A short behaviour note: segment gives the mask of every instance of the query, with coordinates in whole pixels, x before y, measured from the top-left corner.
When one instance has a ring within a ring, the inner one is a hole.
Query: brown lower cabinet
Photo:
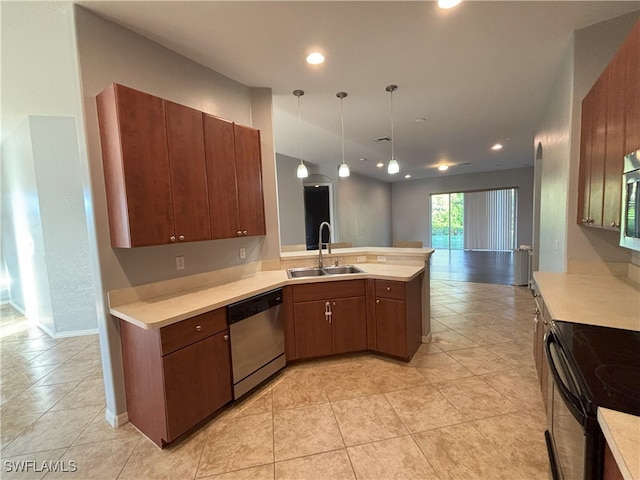
[[[121,337],[123,352],[125,383],[129,421],[154,442],[161,447],[171,442],[232,400],[232,383],[229,342],[225,309],[218,309],[160,329],[146,330],[120,319]]]
[[[403,282],[383,280],[375,280],[375,307],[376,351],[404,359],[409,360],[418,349],[422,341],[421,276],[409,282]]]
[[[365,280],[344,281],[295,285],[292,288],[293,306],[293,338],[295,359],[313,358],[336,354],[363,351],[367,349],[367,331],[365,285]]]
[[[533,322],[534,331],[533,340],[533,354],[542,396],[546,412],[548,413],[548,403],[549,369],[547,359],[544,350],[544,336],[548,328],[548,322],[546,319],[546,315],[543,298],[537,293],[535,298],[536,304]]]

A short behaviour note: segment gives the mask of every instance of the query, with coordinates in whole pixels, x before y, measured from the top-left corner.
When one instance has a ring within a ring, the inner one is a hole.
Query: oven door
[[[549,331],[545,336],[544,345],[552,381],[550,386],[549,430],[545,433],[553,480],[585,480],[585,464],[587,453],[587,438],[585,434],[585,427],[587,419],[578,383],[571,369],[570,364],[562,347],[553,331]]]

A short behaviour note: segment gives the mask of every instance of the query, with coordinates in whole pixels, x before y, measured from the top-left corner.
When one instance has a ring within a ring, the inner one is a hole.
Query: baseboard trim
[[[76,331],[55,333],[51,329],[40,323],[36,323],[37,326],[51,337],[55,339],[60,338],[64,338],[80,336],[92,335],[96,335],[99,333],[97,328],[95,329],[80,330]]]
[[[105,417],[106,421],[114,428],[117,428],[127,423],[128,423],[128,412],[123,413],[119,415],[114,414],[108,410],[106,410]]]

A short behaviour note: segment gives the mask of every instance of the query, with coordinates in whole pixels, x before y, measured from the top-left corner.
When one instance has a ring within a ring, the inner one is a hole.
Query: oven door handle
[[[586,423],[586,414],[582,403],[578,397],[565,385],[559,373],[553,357],[551,354],[551,344],[554,343],[560,349],[562,349],[552,331],[548,331],[544,337],[544,349],[554,383],[568,408],[576,420],[584,427]],[[566,377],[569,378],[566,366],[561,365]]]

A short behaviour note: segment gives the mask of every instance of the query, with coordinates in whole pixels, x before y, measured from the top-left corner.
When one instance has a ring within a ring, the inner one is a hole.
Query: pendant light
[[[338,175],[343,178],[350,176],[350,171],[349,167],[345,162],[345,145],[344,124],[343,101],[347,94],[346,92],[339,92],[335,95],[340,99],[341,113],[341,123],[342,145],[342,162],[339,168]]]
[[[388,164],[387,169],[388,174],[397,174],[400,170],[398,162],[395,158],[394,143],[395,138],[394,131],[394,126],[393,103],[393,92],[397,90],[397,85],[388,85],[385,90],[390,93],[391,117],[391,158]]]
[[[300,152],[299,150],[300,163],[297,168],[296,174],[297,178],[303,179],[308,177],[308,170],[304,163],[302,159],[302,142],[301,127],[300,104],[300,97],[304,95],[304,91],[297,89],[292,92],[297,98],[298,116],[298,126],[299,146]]]

